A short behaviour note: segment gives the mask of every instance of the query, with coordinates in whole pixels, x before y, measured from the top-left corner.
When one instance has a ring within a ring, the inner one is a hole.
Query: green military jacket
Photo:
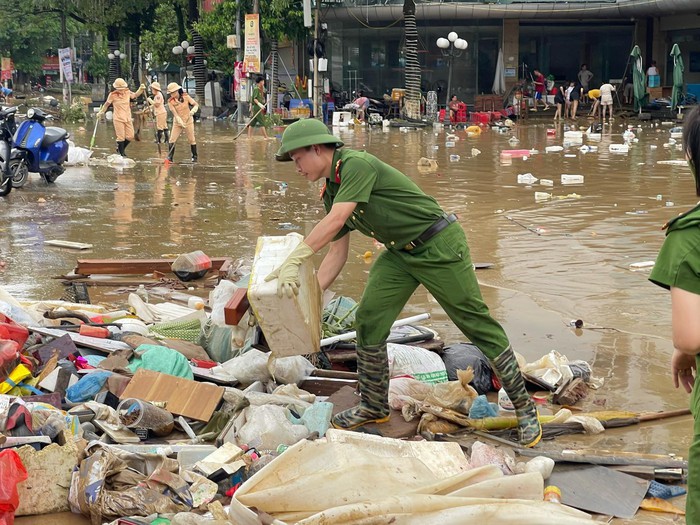
[[[403,173],[368,153],[345,148],[336,150],[330,172],[322,193],[325,208],[328,213],[335,202],[353,202],[358,203],[353,213],[336,237],[336,241],[352,230],[356,230],[385,244],[387,248],[400,249],[415,239],[445,213],[434,198],[426,194],[410,179]]]

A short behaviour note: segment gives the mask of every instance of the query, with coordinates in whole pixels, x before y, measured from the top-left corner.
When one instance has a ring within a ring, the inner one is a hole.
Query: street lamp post
[[[448,125],[449,119],[449,104],[451,89],[451,83],[453,59],[461,56],[468,46],[468,44],[466,40],[460,38],[456,32],[452,31],[447,36],[447,38],[441,37],[437,39],[436,44],[440,49],[443,56],[447,57],[448,61],[448,80],[445,103],[444,123]]]
[[[184,71],[181,75],[184,79],[183,91],[189,94],[188,88],[189,78],[187,74],[187,68],[186,55],[190,55],[194,54],[195,50],[194,46],[189,43],[188,41],[184,40],[179,45],[175,46],[172,50],[173,54],[178,55],[183,55],[183,63]]]

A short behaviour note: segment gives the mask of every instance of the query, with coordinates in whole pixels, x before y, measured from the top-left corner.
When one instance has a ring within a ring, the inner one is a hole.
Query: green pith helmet
[[[277,161],[291,161],[289,153],[297,149],[309,146],[321,144],[335,144],[337,148],[345,145],[339,138],[332,135],[327,126],[319,120],[313,119],[304,119],[293,123],[284,131],[280,147],[276,154]]]

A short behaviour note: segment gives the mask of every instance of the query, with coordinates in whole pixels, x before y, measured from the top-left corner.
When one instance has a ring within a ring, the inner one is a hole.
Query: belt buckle
[[[406,251],[410,251],[416,248],[417,246],[415,243],[415,241],[412,241],[410,242],[404,246],[403,250]]]

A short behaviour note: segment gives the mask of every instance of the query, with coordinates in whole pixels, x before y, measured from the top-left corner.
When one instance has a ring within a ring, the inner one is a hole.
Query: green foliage
[[[178,62],[182,59],[172,54],[172,48],[179,44],[178,32],[176,15],[173,6],[170,2],[162,2],[156,9],[154,15],[158,22],[151,30],[143,31],[141,43],[143,53],[149,53],[153,54],[151,62],[152,67],[167,62]]]
[[[34,75],[40,74],[46,50],[52,47],[57,47],[60,34],[60,25],[57,19],[50,19],[34,14],[32,6],[25,3],[12,0],[0,0],[0,11],[3,15],[0,27],[0,55],[12,58],[18,71]]]
[[[61,117],[64,122],[76,122],[83,121],[87,118],[87,114],[85,106],[82,102],[78,101],[74,101],[71,105],[65,105],[61,107]]]
[[[263,124],[266,128],[282,126],[283,123],[281,115],[274,113],[270,114],[268,113],[262,117]]]
[[[226,36],[235,33],[237,2],[230,0],[223,0],[210,12],[202,14],[200,21],[194,24],[195,27],[205,41],[205,51],[207,55],[207,68],[215,69],[230,73],[234,70],[235,50],[226,48]]]
[[[108,73],[109,60],[107,57],[108,52],[107,47],[103,42],[97,42],[93,45],[92,54],[89,60],[86,62],[85,67],[86,71],[96,78],[106,78]]]
[[[308,34],[308,29],[303,26],[303,7],[302,2],[295,0],[272,0],[260,3],[261,21],[261,26],[265,36],[269,39],[274,39],[281,40],[285,38],[292,40],[297,40],[305,38]]]

